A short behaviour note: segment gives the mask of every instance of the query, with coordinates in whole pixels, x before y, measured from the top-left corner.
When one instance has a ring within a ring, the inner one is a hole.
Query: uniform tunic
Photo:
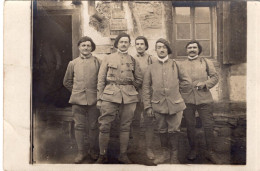
[[[96,57],[92,56],[88,58],[79,57],[69,62],[66,73],[64,78],[63,83],[66,88],[72,92],[70,98],[69,103],[73,104],[84,105],[92,105],[96,103],[97,99],[97,76],[99,71],[99,67],[100,63]]]
[[[178,66],[176,64],[173,59],[169,59],[163,63],[158,61],[149,66],[145,74],[143,82],[143,100],[145,109],[152,107],[153,111],[163,114],[174,114],[185,109],[184,101],[180,93],[179,86],[179,81],[180,79],[182,86],[184,92],[186,87],[188,90],[190,85],[190,80],[187,74],[182,70],[178,70]]]

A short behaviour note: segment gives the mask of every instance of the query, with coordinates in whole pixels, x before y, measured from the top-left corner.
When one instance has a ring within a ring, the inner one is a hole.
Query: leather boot
[[[131,133],[127,132],[120,132],[120,155],[118,159],[120,163],[127,164],[131,164],[132,162],[128,159],[127,155],[127,151],[129,139],[129,134]]]
[[[86,155],[84,151],[85,151],[84,148],[84,135],[85,135],[83,130],[75,130],[75,134],[76,144],[77,142],[78,153],[74,161],[74,163],[81,163],[86,157]]]
[[[100,153],[98,159],[95,163],[98,164],[103,164],[107,163],[108,160],[107,155],[107,150],[110,137],[110,133],[104,133],[100,132],[99,135],[99,141]]]
[[[132,161],[130,161],[126,153],[120,153],[118,160],[121,164],[132,164]]]
[[[196,132],[195,128],[187,128],[187,135],[189,142],[190,147],[190,151],[187,156],[187,159],[190,160],[195,160],[197,156],[197,148],[198,144],[195,137],[196,133],[195,130]]]
[[[192,161],[196,159],[198,154],[198,140],[197,142],[196,138],[193,146],[191,146],[191,148],[187,156],[187,159]]]
[[[104,164],[108,162],[108,160],[107,155],[99,155],[99,156],[98,160],[94,163],[97,164]]]
[[[171,146],[171,156],[170,163],[173,164],[180,164],[179,160],[178,159],[178,144],[179,138],[178,133],[171,133],[170,135],[169,133],[169,138]]]
[[[154,164],[159,164],[163,163],[168,160],[170,159],[169,151],[168,146],[168,139],[167,135],[168,137],[167,133],[160,133],[160,138],[162,150],[162,155],[161,155],[157,158],[154,160]]]
[[[104,133],[100,132],[99,135],[99,141],[100,155],[105,155],[107,154],[107,150],[110,137],[110,133]]]
[[[99,137],[97,136],[99,136],[99,132],[98,129],[90,129],[89,132],[89,136],[90,148],[88,152],[90,156],[93,160],[97,160],[99,155],[99,150],[98,143],[99,145],[98,141]]]
[[[204,129],[206,142],[207,146],[207,150],[208,150],[205,156],[205,157],[213,163],[216,164],[222,164],[222,162],[218,156],[216,154],[213,149],[214,149],[214,138],[213,129],[209,128],[206,128]]]
[[[145,133],[146,149],[146,154],[148,158],[148,159],[153,160],[155,158],[152,148],[153,136],[154,132],[153,127],[146,127]]]
[[[170,159],[169,149],[164,147],[162,149],[162,153],[159,157],[154,160],[154,164],[162,164],[166,162],[166,161]]]
[[[84,159],[85,159],[87,155],[82,151],[79,151],[74,161],[75,165],[76,164],[82,163]]]

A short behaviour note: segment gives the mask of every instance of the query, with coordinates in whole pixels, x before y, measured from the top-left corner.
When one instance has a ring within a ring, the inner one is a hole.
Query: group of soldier
[[[142,36],[138,36],[135,40],[135,44],[137,55],[133,57],[127,53],[130,46],[131,39],[129,35],[125,33],[121,33],[115,39],[114,46],[118,51],[104,57],[102,62],[91,53],[97,48],[92,39],[86,36],[81,38],[78,43],[78,48],[80,53],[79,57],[71,61],[68,66],[63,83],[65,87],[71,91],[71,96],[69,101],[72,105],[72,111],[75,123],[75,137],[77,144],[78,152],[74,162],[81,163],[88,155],[99,164],[108,163],[108,146],[110,139],[111,124],[118,116],[120,120],[119,132],[120,150],[118,161],[123,164],[131,164],[132,162],[127,155],[131,126],[134,116],[140,117],[144,117],[145,132],[146,156],[156,164],[166,163],[179,164],[178,155],[178,137],[183,116],[187,127],[187,135],[190,146],[190,151],[186,157],[190,160],[195,160],[198,154],[198,144],[195,136],[196,132],[195,125],[196,125],[195,112],[197,111],[201,119],[204,129],[207,148],[207,158],[217,164],[221,163],[213,149],[213,118],[212,107],[213,99],[209,90],[218,83],[218,76],[213,64],[210,60],[199,56],[202,51],[200,43],[194,40],[189,42],[186,46],[186,49],[188,58],[184,61],[176,61],[168,56],[172,53],[171,47],[168,41],[161,38],[156,41],[155,46],[157,57],[153,57],[146,52],[149,47],[147,39]],[[154,155],[153,147],[154,131],[154,127],[157,128],[161,145],[161,155]],[[85,149],[84,140],[86,125],[89,125],[89,147],[88,151]],[[133,140],[138,142],[139,138]]]

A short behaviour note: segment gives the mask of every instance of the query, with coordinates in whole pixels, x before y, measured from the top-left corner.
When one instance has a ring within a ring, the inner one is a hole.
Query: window
[[[187,43],[192,40],[198,40],[202,46],[203,50],[200,56],[216,58],[216,46],[217,48],[216,41],[217,36],[216,15],[216,8],[214,3],[205,3],[201,2],[199,3],[177,2],[173,2],[173,16],[174,32],[173,36],[174,42],[174,57],[179,58],[187,56],[185,47]]]

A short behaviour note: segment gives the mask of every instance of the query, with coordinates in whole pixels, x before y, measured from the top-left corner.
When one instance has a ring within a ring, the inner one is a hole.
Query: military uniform
[[[142,89],[141,86],[138,90],[139,96],[140,101],[137,104],[135,112],[135,117],[133,122],[133,126],[132,126],[134,134],[133,143],[133,148],[137,149],[138,151],[139,143],[139,142],[141,138],[139,134],[140,128],[140,122],[141,118],[143,118],[145,129],[145,136],[146,146],[147,156],[149,159],[153,159],[154,157],[152,150],[152,146],[151,146],[153,141],[154,127],[155,124],[154,117],[148,117],[147,114],[144,113],[144,107],[142,97]],[[141,70],[143,76],[149,65],[150,65],[156,61],[158,60],[151,55],[150,55],[145,52],[142,55],[138,53],[134,57],[139,63]]]
[[[190,77],[192,81],[192,88],[187,92],[182,92],[182,95],[185,101],[187,107],[184,111],[184,117],[186,122],[187,128],[187,133],[189,141],[191,147],[191,151],[197,151],[195,133],[195,127],[196,123],[195,114],[196,110],[197,110],[201,119],[205,134],[205,138],[207,143],[208,151],[212,151],[214,147],[213,143],[213,126],[214,124],[212,107],[213,100],[212,96],[209,90],[217,84],[218,80],[218,75],[212,62],[202,57],[198,56],[197,58],[193,59],[188,59],[182,62],[182,70],[186,70]],[[204,89],[199,89],[195,86],[200,82],[206,83]],[[187,158],[195,159],[195,154]]]
[[[75,123],[75,136],[79,152],[84,154],[84,136],[86,129],[86,124],[90,125],[89,126],[90,149],[95,151],[92,153],[98,153],[98,145],[97,147],[98,139],[98,118],[100,114],[98,109],[96,108],[97,96],[97,77],[100,65],[99,61],[95,56],[90,55],[90,57],[85,57],[81,56],[69,62],[64,78],[63,83],[66,88],[71,91],[71,96],[69,101],[72,105],[72,111]],[[88,118],[86,123],[86,116]]]
[[[140,67],[137,61],[132,57],[126,53],[122,53],[118,51],[104,58],[102,62],[98,76],[98,89],[97,98],[102,101],[101,108],[101,116],[99,117],[100,129],[99,139],[100,145],[100,155],[106,155],[109,140],[111,124],[115,119],[119,109],[122,109],[120,116],[120,153],[126,153],[127,148],[129,139],[130,126],[132,122],[134,116],[134,112],[136,107],[136,103],[139,101],[138,96],[138,92],[135,90],[142,85],[142,75]]]

